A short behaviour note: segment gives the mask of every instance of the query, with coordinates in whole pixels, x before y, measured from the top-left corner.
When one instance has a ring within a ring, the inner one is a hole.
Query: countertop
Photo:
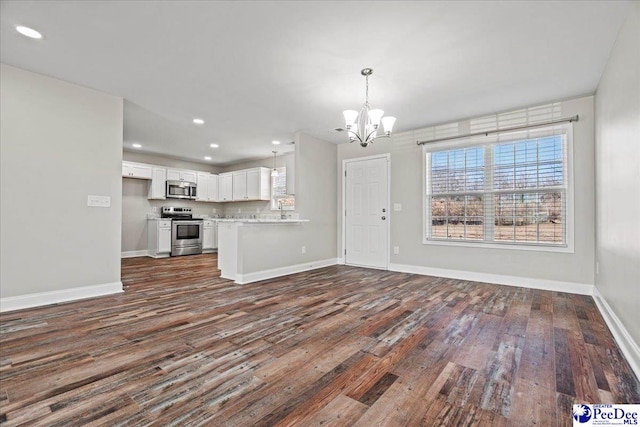
[[[201,219],[210,221],[230,223],[269,223],[273,224],[280,223],[298,223],[309,222],[309,219],[295,219],[289,218],[285,219],[273,218],[222,218],[202,217],[193,219]],[[163,218],[149,214],[147,220],[151,221],[166,220],[171,220],[171,218]]]
[[[309,222],[309,219],[264,219],[260,218],[254,219],[244,219],[222,218],[212,219],[218,222],[230,222],[253,223],[296,223]]]

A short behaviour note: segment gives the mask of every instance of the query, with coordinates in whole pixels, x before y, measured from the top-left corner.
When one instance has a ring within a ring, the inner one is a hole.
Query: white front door
[[[345,204],[346,208],[345,217],[345,264],[387,269],[388,265],[388,158],[376,158],[367,160],[356,160],[346,162],[345,192]]]

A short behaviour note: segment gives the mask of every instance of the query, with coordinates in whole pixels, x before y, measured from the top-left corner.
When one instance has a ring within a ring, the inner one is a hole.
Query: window
[[[295,196],[287,194],[286,167],[275,168],[278,172],[278,177],[271,177],[271,210],[279,210],[282,206],[282,210],[295,210]]]
[[[452,145],[451,141],[431,146],[425,144],[426,186],[425,221],[425,243],[440,242],[460,242],[504,245],[567,248],[571,247],[569,223],[573,220],[568,212],[570,191],[568,161],[571,144],[571,125],[561,125],[542,129],[537,129],[497,136],[471,139]]]

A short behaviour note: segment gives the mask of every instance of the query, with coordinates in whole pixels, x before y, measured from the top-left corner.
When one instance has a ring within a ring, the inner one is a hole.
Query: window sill
[[[423,238],[423,244],[428,245],[440,246],[467,247],[490,249],[513,250],[545,252],[566,253],[575,253],[573,245],[560,246],[540,245],[526,245],[524,244],[475,242],[467,241],[453,241],[429,239]]]

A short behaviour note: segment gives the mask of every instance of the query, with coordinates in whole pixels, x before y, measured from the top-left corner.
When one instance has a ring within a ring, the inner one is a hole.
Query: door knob
[[[386,216],[382,216],[381,218],[382,220],[386,220]]]

